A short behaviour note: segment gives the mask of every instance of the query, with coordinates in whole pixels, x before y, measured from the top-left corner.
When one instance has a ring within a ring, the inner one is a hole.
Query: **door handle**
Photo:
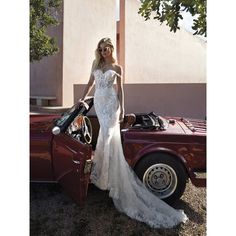
[[[74,160],[73,158],[73,162],[76,164],[80,164],[80,161],[78,160]]]

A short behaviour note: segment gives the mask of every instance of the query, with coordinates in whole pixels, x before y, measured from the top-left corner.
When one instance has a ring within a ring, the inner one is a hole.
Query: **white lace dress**
[[[132,169],[125,160],[121,143],[119,117],[120,111],[120,107],[117,93],[113,86],[114,81],[118,75],[114,70],[109,70],[104,73],[99,69],[94,71],[95,83],[94,106],[100,125],[99,134],[93,160],[93,164],[91,176],[91,182],[93,183],[99,188],[103,190],[109,190],[109,195],[113,200],[115,207],[121,212],[125,213],[130,217],[139,221],[144,222],[154,228],[170,228],[178,224],[187,220],[187,217],[182,210],[176,210],[151,193],[138,178]]]

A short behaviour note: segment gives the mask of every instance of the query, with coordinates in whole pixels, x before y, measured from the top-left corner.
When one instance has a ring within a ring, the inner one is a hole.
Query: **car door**
[[[54,134],[52,150],[53,156],[53,167],[55,178],[63,187],[68,194],[80,205],[84,204],[86,199],[89,180],[91,165],[91,159],[92,149],[91,145],[85,144],[71,137],[65,133],[61,133],[55,136]]]

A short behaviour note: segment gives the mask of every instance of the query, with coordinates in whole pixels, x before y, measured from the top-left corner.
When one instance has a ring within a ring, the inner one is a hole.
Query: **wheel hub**
[[[157,196],[162,199],[167,197],[171,195],[175,190],[177,186],[177,177],[175,172],[171,166],[161,163],[158,164],[156,164],[149,167],[144,174],[143,179],[143,181],[147,188],[151,190]]]

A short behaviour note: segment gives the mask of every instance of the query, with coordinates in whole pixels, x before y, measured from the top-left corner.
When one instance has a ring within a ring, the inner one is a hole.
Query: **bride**
[[[79,101],[82,103],[91,90],[95,81],[94,105],[100,126],[96,149],[94,155],[91,176],[91,182],[99,188],[103,190],[109,190],[109,195],[113,200],[114,204],[118,211],[122,212],[132,218],[145,223],[155,228],[170,228],[178,224],[187,220],[187,217],[182,210],[176,210],[150,192],[138,178],[132,169],[125,160],[122,148],[120,133],[120,123],[124,118],[124,97],[122,81],[122,67],[118,65],[113,57],[114,46],[109,38],[102,38],[99,42],[95,52],[95,59],[92,66],[92,70],[89,81],[85,89],[83,97]],[[117,91],[113,84],[116,79]]]

